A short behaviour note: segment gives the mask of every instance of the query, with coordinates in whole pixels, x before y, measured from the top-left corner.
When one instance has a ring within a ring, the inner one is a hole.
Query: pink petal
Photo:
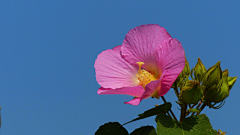
[[[135,98],[132,99],[132,100],[128,102],[124,102],[125,104],[138,105],[139,105],[139,104],[142,99],[139,97]]]
[[[142,95],[142,96],[137,98],[133,98],[131,101],[127,102],[125,102],[126,104],[137,105],[141,102],[142,99],[145,99],[151,97],[156,91],[160,90],[161,86],[161,82],[162,78],[159,79],[155,81],[153,81],[146,85],[145,89],[146,89]]]
[[[131,65],[123,59],[121,55],[120,54],[120,50],[116,48],[113,50],[109,49],[109,50],[104,51],[100,54],[98,56],[95,62],[95,66],[94,64],[96,75],[96,79],[100,86],[101,86],[105,88],[109,88],[113,89],[125,87],[130,87],[137,86],[137,79],[136,75],[138,70],[138,68]]]
[[[161,44],[161,42],[165,39],[171,38],[171,37],[166,30],[158,25],[154,24],[150,24],[148,25],[143,25],[135,28],[129,31],[126,36],[123,42],[121,50],[124,58],[126,60],[131,64],[137,66],[136,62],[144,62],[143,68],[154,73],[158,72],[158,70],[156,60],[156,47]]]
[[[160,79],[153,81],[146,85],[145,89],[146,89],[141,98],[144,99],[145,99],[152,96],[155,92],[160,90],[161,89],[161,85],[162,77]]]
[[[121,52],[121,45],[114,47],[112,50],[119,52]]]
[[[114,89],[106,88],[102,88],[102,87],[98,89],[97,93],[100,95],[103,94],[121,94],[128,95],[136,97],[141,97],[145,90],[144,90],[142,86],[135,86],[133,87],[127,87]]]
[[[156,59],[162,73],[163,79],[162,77],[161,85],[161,89],[158,91],[158,95],[161,96],[165,95],[167,93],[178,76],[182,71],[185,65],[184,49],[183,48],[181,45],[181,43],[176,39],[167,39],[162,42],[162,43],[157,49],[157,55]]]

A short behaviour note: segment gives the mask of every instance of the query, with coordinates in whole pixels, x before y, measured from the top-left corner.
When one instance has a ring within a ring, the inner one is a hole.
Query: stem
[[[204,103],[201,107],[199,112],[196,114],[199,115],[205,107],[206,105],[206,103]]]
[[[184,104],[185,108],[184,106],[184,119],[186,117],[186,113],[188,106],[187,108],[187,104]]]
[[[183,108],[181,107],[180,120],[179,122],[182,122],[183,120]]]
[[[178,121],[176,117],[170,108],[170,112],[173,117],[176,121]],[[161,97],[165,104],[166,103],[167,103],[165,98],[162,96]]]
[[[168,115],[169,116],[172,118],[170,114],[168,113],[170,112],[166,112]]]
[[[181,111],[180,122],[184,122],[183,121],[186,116],[187,104],[184,103],[181,107]]]
[[[188,116],[190,112],[188,110],[186,113],[186,116]],[[193,104],[190,108],[191,109],[197,104]]]
[[[202,103],[202,102],[201,100],[196,108],[196,109],[200,109],[199,108]],[[194,112],[190,115],[192,116],[196,113]]]

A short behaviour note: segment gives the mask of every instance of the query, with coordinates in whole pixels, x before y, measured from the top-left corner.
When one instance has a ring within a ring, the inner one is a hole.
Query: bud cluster
[[[194,68],[193,68],[190,73],[190,68],[187,60],[186,59],[185,67],[182,72],[178,77],[175,82],[180,89],[180,94],[178,95],[179,99],[182,103],[189,104],[196,104],[200,101],[204,102],[205,103],[210,107],[217,108],[213,106],[219,102],[223,102],[229,95],[230,90],[233,86],[236,81],[236,77],[231,77],[227,76],[229,75],[228,69],[222,71],[220,64],[220,61],[218,62],[213,66],[208,69],[207,70],[201,61],[198,57],[198,61]],[[192,81],[188,79],[191,74]]]

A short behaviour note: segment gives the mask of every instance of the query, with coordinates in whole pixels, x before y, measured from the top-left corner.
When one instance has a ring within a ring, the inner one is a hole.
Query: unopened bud
[[[213,66],[208,69],[204,75],[202,81],[203,81],[202,83],[206,88],[207,89],[213,87],[213,86],[218,84],[222,77],[222,71],[220,65],[220,61],[218,62]]]
[[[201,82],[204,75],[206,71],[206,69],[202,62],[201,61],[199,57],[198,60],[198,61],[194,68],[192,70],[191,76],[193,79],[198,81]],[[195,78],[192,77],[193,72],[194,72],[194,76]]]
[[[211,102],[218,103],[222,101],[227,97],[228,97],[229,93],[228,75],[228,71],[224,71],[226,72],[223,72],[223,75],[221,79],[218,84],[216,84],[210,88],[205,91],[204,99],[208,102]]]
[[[203,98],[203,92],[201,87],[199,83],[200,82],[191,81],[191,80],[187,82],[185,86],[181,89],[181,97],[183,102],[189,104],[197,104],[199,100]]]

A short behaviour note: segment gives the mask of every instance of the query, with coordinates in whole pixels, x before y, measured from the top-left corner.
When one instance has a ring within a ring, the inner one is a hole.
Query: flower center
[[[139,66],[139,70],[137,74],[136,75],[138,79],[139,85],[143,86],[145,90],[145,86],[152,81],[156,80],[156,77],[155,79],[154,75],[143,69],[141,69],[141,66],[145,63],[143,62],[137,62],[137,63]]]

